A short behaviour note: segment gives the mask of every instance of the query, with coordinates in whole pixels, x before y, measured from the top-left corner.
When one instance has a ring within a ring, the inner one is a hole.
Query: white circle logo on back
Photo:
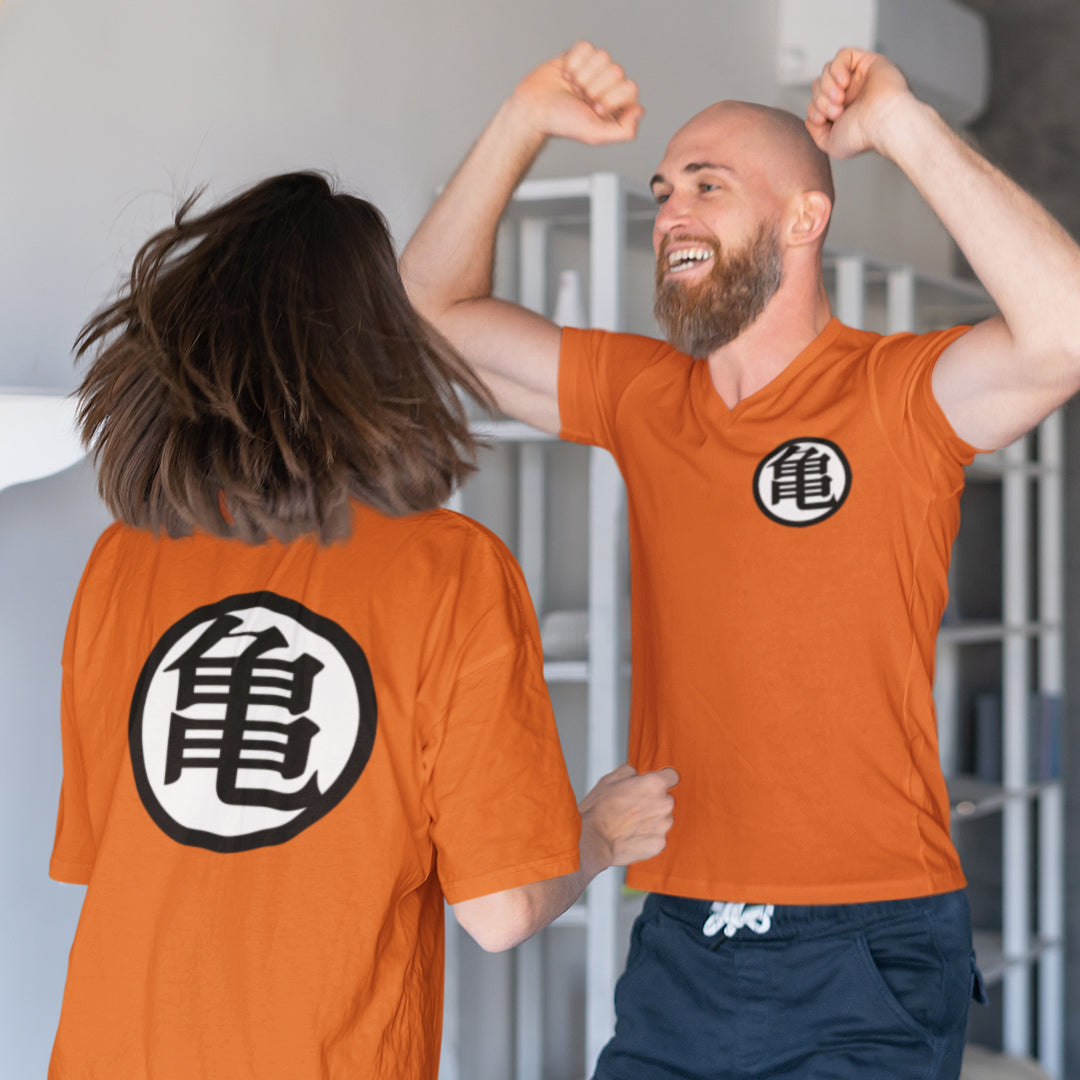
[[[371,755],[376,731],[376,703],[371,673],[362,649],[339,625],[286,598],[266,591],[229,597],[189,613],[163,634],[143,667],[132,702],[129,724],[129,746],[137,789],[147,811],[160,828],[177,842],[229,853],[286,842],[334,808],[355,784]]]

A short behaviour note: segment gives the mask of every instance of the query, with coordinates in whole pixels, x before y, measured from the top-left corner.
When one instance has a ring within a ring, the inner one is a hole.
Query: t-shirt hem
[[[452,904],[501,891],[576,872],[579,867],[579,854],[576,846],[572,851],[567,851],[543,860],[534,861],[511,868],[497,870],[481,876],[450,882],[441,882],[446,901]]]
[[[955,891],[966,886],[966,879],[961,871],[932,878],[902,879],[898,880],[805,886],[772,883],[752,884],[679,878],[643,872],[633,873],[632,867],[627,875],[627,885],[636,890],[705,900],[748,903],[766,903],[792,905],[843,904],[909,899]]]
[[[91,864],[72,863],[54,858],[49,862],[49,875],[51,879],[64,883],[84,885],[89,884],[92,868]]]
[[[557,396],[560,418],[560,429],[557,437],[563,441],[568,441],[587,445],[591,442],[578,423],[576,390],[575,381],[579,375],[578,366],[582,361],[582,356],[584,335],[578,340],[579,331],[572,328],[563,328],[560,340],[560,351],[557,384]]]
[[[928,392],[926,396],[928,409],[938,430],[952,444],[952,450],[959,464],[967,466],[979,454],[990,452],[987,448],[980,448],[969,442],[957,433],[933,391],[932,384],[932,371],[944,351],[957,340],[973,328],[967,324],[962,324],[941,332],[941,341],[925,385]]]

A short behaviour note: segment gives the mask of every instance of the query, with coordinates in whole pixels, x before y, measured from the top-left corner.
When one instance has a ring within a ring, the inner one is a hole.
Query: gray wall
[[[615,0],[547,0],[540,4],[421,0],[395,4],[351,0],[124,0],[5,0],[0,12],[0,384],[70,386],[68,349],[75,332],[151,228],[164,222],[180,194],[206,182],[215,195],[267,173],[300,166],[327,168],[384,208],[399,239],[405,238],[485,120],[526,69],[586,36],[614,53],[640,83],[648,112],[637,144],[591,151],[568,143],[553,145],[537,167],[538,174],[554,175],[610,168],[644,181],[651,173],[671,132],[693,112],[716,98],[734,96],[776,102],[776,0],[679,0],[664,8]],[[919,264],[941,265],[948,247],[932,218],[891,170],[869,158],[840,170],[842,203],[833,238],[842,245],[854,222],[864,243],[879,249],[910,250]]]

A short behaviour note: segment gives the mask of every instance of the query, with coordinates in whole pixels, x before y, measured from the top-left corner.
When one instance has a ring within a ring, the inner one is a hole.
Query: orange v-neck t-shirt
[[[564,330],[558,376],[563,438],[608,448],[619,464],[628,489],[633,634],[630,760],[641,771],[671,764],[680,771],[675,820],[662,855],[629,868],[627,881],[636,888],[707,899],[792,904],[848,903],[929,895],[962,887],[965,881],[949,833],[949,806],[939,762],[932,691],[936,636],[947,598],[946,576],[964,473],[975,451],[954,433],[931,393],[935,359],[966,327],[925,335],[878,336],[831,321],[815,341],[762,389],[730,409],[715,390],[707,365],[645,336]]]

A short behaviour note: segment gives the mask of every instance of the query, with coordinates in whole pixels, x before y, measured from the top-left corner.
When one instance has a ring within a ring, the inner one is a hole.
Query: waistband
[[[926,917],[946,921],[970,919],[966,890],[961,889],[953,892],[906,899],[835,905],[789,905],[731,904],[652,893],[646,898],[643,917],[663,915],[686,925],[708,940],[771,941],[813,938]]]

